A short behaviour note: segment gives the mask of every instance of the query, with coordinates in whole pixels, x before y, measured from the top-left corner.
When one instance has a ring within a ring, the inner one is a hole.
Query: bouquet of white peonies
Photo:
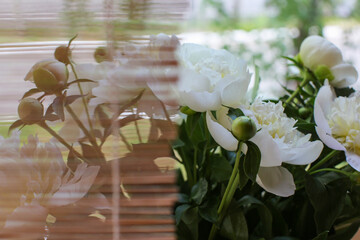
[[[167,176],[175,170],[177,174],[178,193],[172,215],[161,217],[174,219],[178,240],[219,239],[351,239],[360,225],[360,94],[349,86],[357,81],[358,75],[354,67],[344,61],[339,49],[322,37],[312,36],[303,41],[298,55],[293,58],[286,57],[298,71],[288,79],[299,83],[296,89],[284,88],[288,94],[278,99],[264,99],[257,94],[261,76],[249,72],[246,62],[225,50],[216,50],[200,45],[188,43],[181,44],[177,37],[160,34],[152,37],[144,44],[124,44],[115,50],[104,47],[97,48],[94,54],[97,64],[77,64],[72,60],[71,39],[67,46],[59,46],[54,53],[55,58],[36,63],[24,79],[33,82],[35,86],[24,94],[18,108],[19,119],[10,126],[11,137],[0,141],[4,161],[0,165],[0,177],[6,180],[0,187],[2,193],[15,188],[19,190],[16,194],[2,194],[8,200],[0,202],[0,234],[22,233],[35,228],[33,239],[41,239],[45,234],[50,238],[67,216],[61,209],[83,209],[83,220],[96,217],[98,226],[114,226],[114,214],[119,214],[119,200],[133,201],[140,189],[131,186],[135,182],[143,182],[142,178],[156,174]],[[27,143],[21,145],[19,134],[14,130],[35,126],[45,130],[52,138],[49,143],[41,144],[36,136],[29,136]],[[129,129],[134,129],[136,137],[129,136]],[[248,89],[253,76],[254,88]],[[114,186],[109,194],[109,180]]]

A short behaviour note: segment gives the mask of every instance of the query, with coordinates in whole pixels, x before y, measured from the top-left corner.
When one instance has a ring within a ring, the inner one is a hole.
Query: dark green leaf
[[[51,103],[52,108],[57,115],[58,115],[63,122],[65,120],[64,109],[64,100],[63,96],[59,96],[55,98],[52,104]]]
[[[191,234],[191,238],[187,238],[190,240],[190,239],[197,240],[198,238],[198,223],[199,219],[198,214],[198,207],[194,207],[192,208],[188,208],[182,215],[181,220],[184,222],[188,229]]]
[[[244,170],[244,166],[243,168],[245,161],[245,155],[242,155],[240,159],[239,168],[239,188],[242,189],[247,183],[249,179],[246,174]]]
[[[344,228],[345,229],[337,230],[335,235],[331,235],[327,238],[330,240],[340,240],[349,239],[353,239],[355,240],[354,236],[359,229],[360,225],[360,220],[358,220],[354,222],[349,226]]]
[[[272,216],[270,211],[262,202],[255,198],[249,195],[247,195],[243,197],[238,201],[238,205],[242,206],[248,209],[249,210],[253,208],[256,208],[261,220],[259,224],[261,224],[263,229],[262,233],[263,233],[265,238],[268,239],[271,237],[272,233]]]
[[[243,210],[239,207],[234,207],[234,205],[230,205],[230,209],[228,213],[225,217],[223,223],[221,227],[220,233],[222,236],[232,240],[247,240],[248,238],[248,231],[246,219],[243,213]]]
[[[37,93],[41,92],[42,91],[37,88],[32,88],[34,89],[31,89],[25,93],[21,99],[23,99]]]
[[[184,204],[179,206],[175,209],[175,217],[176,225],[178,225],[179,224],[182,217],[183,213],[191,207],[192,206],[188,204]]]
[[[205,197],[208,190],[208,183],[205,178],[200,178],[198,182],[192,187],[191,192],[191,199],[198,205],[200,205]]]
[[[75,80],[67,84],[67,86],[69,86],[73,84],[78,83],[88,82],[95,83],[95,81],[88,79],[78,79],[76,80]]]
[[[225,157],[218,155],[214,155],[208,160],[207,164],[208,174],[211,180],[211,181],[220,182],[226,181],[230,178],[232,171],[232,167],[229,162]]]
[[[180,139],[179,138],[175,139],[175,140],[171,142],[172,148],[175,149],[185,146],[185,143]]]
[[[12,130],[17,128],[25,124],[24,123],[20,118],[18,121],[17,119],[14,123],[13,122],[9,128],[8,133],[9,135]]]
[[[337,97],[342,96],[347,97],[351,95],[351,94],[355,92],[356,91],[352,88],[348,87],[344,88],[334,88],[335,90],[336,96],[339,96]]]
[[[219,197],[215,196],[212,196],[199,207],[199,213],[202,218],[212,223],[216,223],[216,222],[218,218],[217,209],[219,205],[220,201]]]
[[[344,204],[346,193],[348,189],[349,185],[349,180],[346,178],[340,178],[331,182],[326,185],[322,183],[319,179],[310,175],[306,175],[305,187],[306,191],[311,203],[315,210],[315,214],[314,217],[318,233],[321,233],[325,231],[329,231],[331,227],[334,223],[336,219],[340,214]]]
[[[326,240],[328,235],[328,231],[325,231],[319,234],[319,235],[312,239],[313,240]]]
[[[244,171],[247,177],[253,181],[254,182],[256,182],[256,177],[260,166],[261,158],[261,153],[257,145],[250,141],[247,141],[246,144],[248,148],[243,165]]]

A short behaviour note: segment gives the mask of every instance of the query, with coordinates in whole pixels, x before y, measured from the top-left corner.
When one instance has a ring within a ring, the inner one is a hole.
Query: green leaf
[[[355,92],[356,91],[352,88],[348,87],[344,88],[334,88],[335,90],[336,96],[339,96],[337,97],[342,96],[347,97],[351,95],[351,94]]]
[[[193,208],[188,208],[182,215],[181,219],[182,221],[185,225],[189,233],[187,237],[182,239],[191,240],[197,240],[199,231],[198,226],[199,219],[198,214],[198,207],[191,207]]]
[[[260,166],[261,158],[261,153],[259,149],[256,144],[250,141],[247,141],[246,144],[248,148],[248,150],[245,156],[245,159],[243,165],[244,171],[247,177],[253,181],[254,182],[256,182],[256,177]]]
[[[212,196],[202,204],[199,208],[199,213],[202,218],[212,223],[216,223],[218,218],[217,209],[219,205],[220,201],[219,197],[217,196]]]
[[[73,84],[78,83],[88,82],[95,83],[95,81],[88,79],[79,79],[75,80],[71,82],[70,82],[66,85],[69,86]]]
[[[201,121],[202,119],[202,115],[201,113],[197,113],[193,115],[187,117],[185,124],[185,128],[188,136],[190,140],[195,146],[200,142],[204,141],[205,139],[203,129],[201,125],[203,121]]]
[[[56,97],[51,105],[54,112],[59,116],[62,121],[66,120],[65,119],[64,108],[64,100],[63,96],[59,96],[57,97]]]
[[[37,88],[32,88],[34,89],[31,89],[25,93],[21,99],[23,99],[37,93],[41,92],[41,90]]]
[[[192,206],[188,204],[185,204],[181,205],[177,207],[176,206],[175,213],[175,220],[177,226],[179,224],[182,217],[183,213],[191,207]]]
[[[8,130],[8,135],[10,134],[12,130],[22,126],[23,125],[25,125],[23,121],[20,119],[18,120],[17,120],[13,123],[11,125]]]
[[[325,231],[321,233],[311,240],[326,240],[328,235],[329,231]]]
[[[213,155],[209,160],[208,158],[207,167],[207,175],[210,177],[211,181],[220,182],[226,181],[230,178],[232,171],[232,167],[228,160],[224,157],[219,155]]]
[[[314,217],[318,233],[321,233],[325,231],[329,231],[332,226],[342,210],[349,185],[349,180],[346,178],[340,178],[330,182],[325,185],[319,178],[309,175],[305,175],[305,188],[306,192],[315,211]]]
[[[349,226],[343,229],[336,231],[336,233],[335,235],[331,235],[327,238],[330,240],[338,240],[349,239],[353,239],[354,236],[359,229],[360,225],[360,221],[358,220],[354,222]]]
[[[247,212],[248,211],[254,208],[256,209],[260,217],[260,220],[259,225],[260,223],[263,230],[262,232],[263,234],[266,239],[270,239],[272,234],[272,215],[270,211],[262,202],[255,198],[249,195],[245,195],[247,196],[242,197],[238,202],[239,205],[247,208]]]
[[[200,178],[198,182],[192,187],[191,192],[191,199],[198,205],[200,205],[205,197],[208,190],[208,183],[205,178]]]
[[[172,148],[175,149],[185,146],[185,143],[180,139],[179,138],[175,139],[175,140],[171,142]]]
[[[242,189],[247,183],[249,179],[244,170],[244,167],[243,167],[245,163],[245,155],[243,155],[240,157],[239,170],[239,188]]]
[[[248,231],[246,219],[242,210],[241,207],[235,206],[234,208],[234,204],[232,204],[229,209],[230,209],[228,213],[225,217],[222,224],[220,232],[221,236],[225,237],[232,240],[247,240],[248,238]]]

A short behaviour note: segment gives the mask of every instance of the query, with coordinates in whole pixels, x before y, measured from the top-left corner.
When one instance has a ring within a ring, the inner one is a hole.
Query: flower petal
[[[226,106],[232,107],[234,108],[239,107],[241,103],[245,101],[248,84],[249,83],[245,83],[242,81],[232,81],[222,88],[221,95],[222,104]],[[223,82],[225,81],[221,81],[219,82]]]
[[[314,161],[318,158],[321,153],[323,148],[323,144],[321,141],[317,140],[318,141],[308,141],[303,144],[303,145],[295,147],[290,147],[286,150],[290,152],[292,156],[286,159],[284,162],[291,164],[298,165],[306,165],[313,162]]]
[[[341,63],[341,64],[336,65],[331,68],[331,71],[335,78],[330,82],[332,86],[339,88],[342,88],[347,87],[353,84],[357,81],[358,77],[358,74],[354,66],[350,64],[345,63]]]
[[[261,154],[261,161],[260,166],[263,167],[269,167],[280,166],[282,162],[280,149],[279,148],[277,144],[271,136],[266,130],[262,129],[258,131],[254,137],[249,140],[253,142],[259,147]]]
[[[329,113],[331,108],[331,104],[335,98],[335,95],[331,89],[332,88],[328,85],[323,85],[325,86],[321,87],[316,97],[314,105],[314,119],[317,126],[323,129],[326,133],[331,134],[331,130],[327,121],[326,117]]]
[[[320,65],[325,65],[331,68],[335,65],[342,63],[342,56],[341,52],[335,45],[324,38],[317,36],[310,36],[305,39],[302,43],[300,47],[300,55],[303,62],[305,66],[313,70]]]
[[[181,105],[186,106],[187,106],[193,110],[199,112],[204,112],[208,110],[216,110],[220,108],[221,107],[220,96],[217,92],[199,92],[191,91],[189,92],[181,92],[180,95],[180,101]]]
[[[349,164],[352,167],[356,170],[360,172],[360,156],[354,153],[349,151],[345,151],[346,156],[346,160]]]
[[[260,167],[256,180],[259,185],[266,191],[282,197],[287,197],[293,195],[295,191],[296,187],[293,178],[292,174],[285,168],[281,167]]]
[[[330,132],[330,134],[326,132],[321,128],[320,127],[316,127],[316,131],[319,137],[325,145],[332,149],[337,150],[345,151],[346,150],[345,147],[334,138],[332,136]]]
[[[224,148],[229,151],[236,151],[238,144],[238,140],[232,135],[233,134],[217,122],[209,111],[207,111],[206,116],[207,128],[208,126],[209,131],[214,139],[218,144]]]

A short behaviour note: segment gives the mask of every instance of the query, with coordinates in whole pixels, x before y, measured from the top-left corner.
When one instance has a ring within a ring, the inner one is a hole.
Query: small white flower
[[[337,150],[344,151],[346,155],[346,160],[352,167],[358,171],[360,171],[360,94],[355,94],[349,97],[337,97],[329,85],[322,86],[315,100],[314,109],[314,117],[317,125],[316,130],[320,139],[330,148]]]
[[[218,110],[223,105],[231,107],[238,107],[245,99],[246,92],[250,81],[250,75],[247,69],[246,63],[242,60],[225,50],[216,50],[195,44],[184,44],[179,47],[177,54],[181,68],[178,87],[180,98],[180,104],[199,112],[203,112],[209,110]]]
[[[283,108],[281,102],[276,104],[269,102],[265,103],[258,99],[253,103],[241,108],[246,115],[254,120],[259,130],[250,140],[256,144],[259,148],[261,153],[261,160],[260,167],[257,178],[257,183],[267,191],[280,196],[289,196],[294,194],[295,186],[291,173],[286,169],[280,166],[283,162],[288,164],[303,165],[309,164],[317,159],[323,148],[323,144],[319,141],[310,142],[310,134],[305,135],[294,128],[295,120],[287,117],[283,112]],[[232,120],[227,115],[229,109],[222,107],[216,114],[216,121],[210,112],[207,112],[207,125],[210,132],[216,142],[226,150],[233,151],[237,150],[238,140],[230,133]]]
[[[330,81],[330,84],[335,87],[341,88],[346,87],[356,82],[358,78],[358,74],[355,68],[351,65],[344,62],[341,51],[334,44],[319,36],[310,36],[303,41],[301,45],[299,54],[304,65],[313,71],[315,71],[318,66],[324,65],[328,67],[334,77],[334,79]]]

